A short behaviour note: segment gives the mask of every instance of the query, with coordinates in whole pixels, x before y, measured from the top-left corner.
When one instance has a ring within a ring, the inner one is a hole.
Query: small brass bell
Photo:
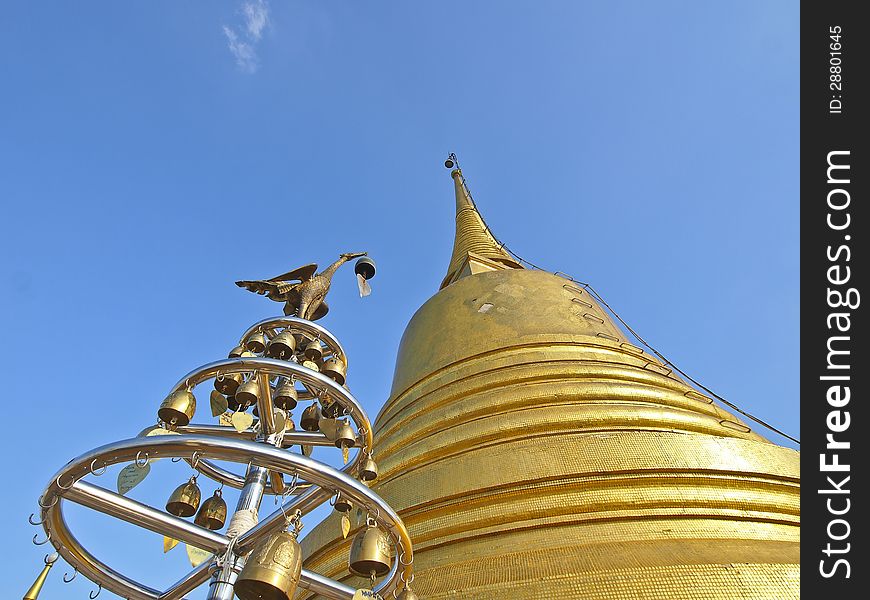
[[[419,596],[410,588],[408,584],[405,584],[405,588],[399,594],[396,598],[396,600],[419,600]]]
[[[336,500],[334,504],[334,509],[338,512],[345,513],[351,510],[353,506],[350,500],[340,493],[337,494]]]
[[[331,401],[324,404],[322,412],[324,417],[329,418],[337,418],[344,414],[344,408],[339,402],[335,401]]]
[[[242,356],[242,353],[246,351],[245,346],[239,345],[232,349],[229,354],[227,358],[238,358]]]
[[[267,343],[265,335],[261,332],[256,332],[249,337],[245,342],[245,346],[248,351],[255,353],[260,353],[265,350]]]
[[[350,550],[349,569],[353,574],[363,577],[369,577],[373,574],[377,577],[386,575],[391,569],[390,544],[388,535],[376,526],[373,521],[369,521],[368,526],[354,536]]]
[[[338,426],[336,432],[335,446],[339,448],[348,448],[353,447],[356,443],[356,436],[351,426],[346,422],[342,421]]]
[[[192,392],[188,390],[179,390],[169,395],[161,404],[158,410],[158,415],[159,419],[171,427],[188,425],[196,410],[196,399]]]
[[[166,504],[166,509],[169,513],[179,517],[189,517],[195,514],[200,504],[201,494],[200,490],[196,482],[196,476],[192,476],[189,481],[179,486],[174,490]]]
[[[257,404],[259,397],[259,384],[257,380],[252,378],[240,385],[234,396],[236,401],[240,407],[246,407]]]
[[[302,567],[302,552],[294,534],[285,531],[274,535],[265,542],[254,549],[248,558],[235,583],[234,592],[242,600],[292,600],[298,584]]]
[[[219,392],[225,395],[231,396],[235,394],[243,380],[242,375],[235,373],[231,374],[224,374],[221,376],[214,379],[214,388]]]
[[[326,361],[325,361],[319,371],[333,380],[340,385],[344,385],[346,378],[346,368],[343,362],[337,358],[333,357]]]
[[[359,467],[359,476],[361,480],[367,482],[374,481],[378,476],[379,472],[377,464],[373,459],[371,454],[368,454]]]
[[[298,393],[293,384],[288,380],[282,378],[273,395],[273,401],[275,406],[284,410],[291,410],[297,406],[298,398]]]
[[[300,425],[303,430],[311,432],[315,432],[319,431],[319,422],[322,417],[322,414],[319,406],[316,402],[313,403],[303,411],[300,420]]]
[[[266,347],[266,356],[279,359],[289,359],[294,353],[296,349],[296,339],[293,334],[285,330],[269,341]]]
[[[222,528],[226,520],[227,512],[227,506],[222,497],[221,490],[219,489],[214,492],[213,496],[209,498],[203,503],[195,517],[194,523],[212,530],[218,530]]]
[[[316,362],[321,360],[323,356],[322,346],[318,340],[313,340],[305,346],[304,353],[305,358],[312,361]]]

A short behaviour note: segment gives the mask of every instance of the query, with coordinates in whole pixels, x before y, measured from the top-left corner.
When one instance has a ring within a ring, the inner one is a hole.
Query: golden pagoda
[[[412,317],[400,344],[391,394],[375,423],[374,452],[382,471],[373,489],[396,508],[409,530],[415,549],[413,590],[423,599],[581,598],[586,599],[776,599],[799,598],[799,452],[771,443],[676,376],[669,367],[630,341],[582,285],[544,271],[525,269],[491,235],[470,197],[460,170],[455,168],[456,234],[452,256],[441,289]],[[347,573],[350,537],[343,539],[334,514],[302,541],[307,567],[361,588],[366,582]]]

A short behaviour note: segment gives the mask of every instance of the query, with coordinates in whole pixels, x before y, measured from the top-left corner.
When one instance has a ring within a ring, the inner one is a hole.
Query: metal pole
[[[245,557],[240,556],[230,553],[227,559],[232,562],[231,569],[225,570],[228,574],[226,580],[222,580],[223,569],[216,571],[212,577],[210,584],[207,600],[234,600],[234,585],[237,577],[245,561]],[[264,468],[252,466],[249,471],[236,508],[236,512],[243,510],[258,510],[265,488],[268,470]]]

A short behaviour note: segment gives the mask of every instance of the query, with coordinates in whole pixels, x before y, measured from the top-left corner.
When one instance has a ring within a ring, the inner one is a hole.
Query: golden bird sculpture
[[[366,252],[342,253],[340,257],[321,272],[316,274],[318,265],[314,263],[306,265],[267,280],[236,281],[236,285],[275,301],[284,303],[284,315],[294,316],[313,321],[327,315],[328,307],[325,298],[329,291],[333,274],[345,263],[357,257],[366,256]]]

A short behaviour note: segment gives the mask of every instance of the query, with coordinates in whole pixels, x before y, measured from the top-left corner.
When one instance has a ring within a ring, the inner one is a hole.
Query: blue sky
[[[1,466],[17,487],[2,500],[8,526],[7,587],[18,594],[37,574],[44,549],[31,547],[27,518],[50,475],[68,460],[93,447],[133,435],[151,423],[166,389],[195,366],[223,357],[248,324],[277,312],[279,307],[233,286],[233,280],[274,275],[308,262],[328,263],[343,251],[368,250],[379,266],[372,297],[360,300],[349,268],[336,275],[325,325],[340,337],[350,356],[349,385],[374,418],[387,396],[400,334],[415,309],[436,291],[449,260],[453,231],[453,190],[443,159],[450,150],[458,154],[476,202],[496,234],[520,255],[537,264],[591,282],[629,323],[684,370],[737,404],[793,434],[798,434],[799,19],[797,2],[542,2],[410,3],[400,2],[66,2],[7,4],[0,24],[0,195],[4,208],[0,300],[0,362],[9,403]],[[78,535],[113,566],[160,588],[187,570],[181,549],[163,557],[159,538],[81,511],[70,515]],[[188,473],[167,463],[142,485],[140,497],[158,504]],[[52,571],[43,599],[87,594],[88,582],[60,583],[65,565]]]

